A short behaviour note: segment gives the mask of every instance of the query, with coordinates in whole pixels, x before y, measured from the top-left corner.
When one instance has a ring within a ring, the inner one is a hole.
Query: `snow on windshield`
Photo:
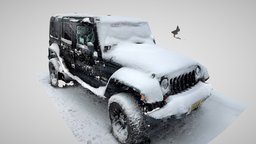
[[[141,21],[136,22],[132,21],[133,22],[127,21],[122,21],[118,22],[116,21],[112,22],[106,21],[108,22],[102,22],[98,23],[98,29],[100,45],[101,45],[103,49],[104,46],[112,46],[116,45],[120,43],[134,43],[139,44],[148,43],[153,44],[153,40],[152,38],[150,29],[147,23],[145,22],[139,22]]]

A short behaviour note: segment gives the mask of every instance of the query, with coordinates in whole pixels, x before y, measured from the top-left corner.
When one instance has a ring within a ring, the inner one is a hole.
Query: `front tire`
[[[131,94],[121,93],[119,94],[113,95],[109,100],[108,109],[109,107],[109,115],[111,123],[112,129],[112,133],[119,142],[123,144],[130,144],[139,143],[143,141],[145,136],[144,135],[144,124],[143,115],[139,107],[138,103]]]

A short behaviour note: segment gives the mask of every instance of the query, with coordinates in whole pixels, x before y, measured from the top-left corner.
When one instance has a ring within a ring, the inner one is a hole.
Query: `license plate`
[[[198,101],[193,104],[192,103],[191,110],[193,110],[199,107],[201,104],[203,100],[198,100]]]

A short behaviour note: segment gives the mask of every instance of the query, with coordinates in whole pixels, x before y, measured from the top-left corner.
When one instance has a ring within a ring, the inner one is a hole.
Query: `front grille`
[[[171,79],[170,80],[170,92],[169,90],[168,95],[173,95],[179,93],[188,89],[197,84],[197,81],[195,75],[195,70],[194,70],[190,72],[173,78]]]

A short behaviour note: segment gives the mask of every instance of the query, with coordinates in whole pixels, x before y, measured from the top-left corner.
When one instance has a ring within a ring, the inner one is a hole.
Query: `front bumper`
[[[203,82],[198,82],[197,84],[190,89],[184,92],[174,95],[169,96],[166,100],[166,106],[165,104],[162,108],[156,109],[150,112],[149,112],[145,114],[156,119],[160,119],[167,118],[171,116],[179,116],[185,114],[189,114],[192,110],[196,108],[210,96],[211,96],[212,88],[210,85]]]

